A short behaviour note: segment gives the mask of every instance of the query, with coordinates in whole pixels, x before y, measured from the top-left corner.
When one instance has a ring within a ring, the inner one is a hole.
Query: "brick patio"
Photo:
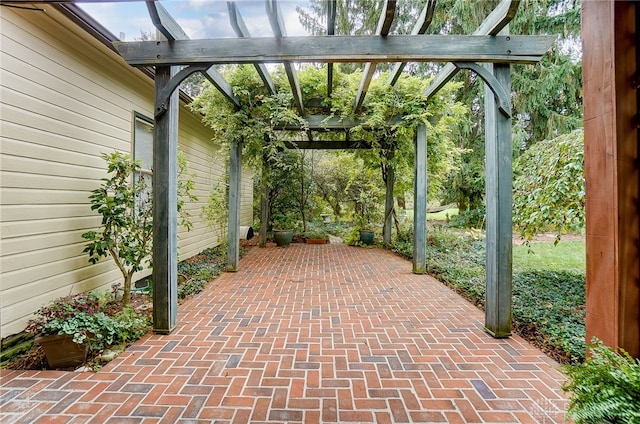
[[[368,423],[562,423],[566,405],[559,365],[518,336],[498,341],[483,332],[484,313],[431,277],[411,273],[411,263],[385,250],[356,248],[339,244],[317,245],[293,244],[286,248],[254,248],[241,260],[239,272],[223,274],[202,293],[179,306],[178,328],[170,335],[148,335],[97,373],[71,373],[52,371],[0,371],[0,423]]]

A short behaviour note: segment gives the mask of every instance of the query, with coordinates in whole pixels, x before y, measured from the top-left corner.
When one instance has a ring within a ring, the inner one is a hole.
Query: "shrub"
[[[597,424],[601,423],[624,424],[640,424],[640,359],[634,359],[626,352],[617,353],[599,341],[594,339],[590,348],[590,356],[583,364],[565,367],[564,372],[569,378],[563,389],[571,393],[569,407],[567,413],[568,417],[574,420],[576,424]]]

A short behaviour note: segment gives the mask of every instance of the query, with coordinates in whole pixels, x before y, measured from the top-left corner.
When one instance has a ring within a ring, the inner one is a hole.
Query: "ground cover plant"
[[[514,259],[513,288],[513,330],[524,337],[551,357],[563,364],[573,364],[584,361],[585,345],[585,271],[574,270],[542,269],[536,266],[523,264]],[[483,233],[475,230],[455,231],[441,227],[432,227],[428,233],[427,252],[427,271],[448,286],[479,307],[483,309],[485,298],[485,242]],[[410,259],[413,252],[411,230],[401,231],[393,250]],[[554,247],[553,243],[546,243],[549,249]]]

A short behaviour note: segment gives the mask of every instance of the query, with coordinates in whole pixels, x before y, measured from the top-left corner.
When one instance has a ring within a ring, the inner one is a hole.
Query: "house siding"
[[[89,264],[81,234],[98,226],[101,218],[90,209],[88,197],[106,175],[102,153],[116,151],[131,153],[134,112],[153,117],[153,81],[140,71],[130,67],[117,55],[70,21],[53,7],[47,7],[45,12],[3,8],[0,18],[1,37],[0,84],[0,167],[0,337],[22,331],[33,312],[57,297],[97,288],[108,289],[112,283],[123,279],[109,257],[96,265]],[[195,180],[199,202],[187,203],[193,225],[192,232],[179,231],[179,258],[184,259],[220,243],[199,214],[208,196],[209,190],[224,174],[225,155],[214,148],[211,131],[202,125],[198,117],[182,106],[180,114],[179,148],[185,153]],[[244,171],[241,225],[251,225],[252,178],[250,172]]]

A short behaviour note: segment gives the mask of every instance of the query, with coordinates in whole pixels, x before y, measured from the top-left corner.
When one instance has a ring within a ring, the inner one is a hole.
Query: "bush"
[[[453,216],[447,224],[448,227],[453,228],[470,228],[481,229],[485,227],[486,216],[486,212],[484,207],[480,208],[470,209]]]
[[[562,389],[571,393],[569,407],[567,413],[568,417],[574,420],[576,424],[597,424],[601,423],[624,424],[640,424],[640,359],[634,359],[624,351],[619,354],[598,340],[594,340],[589,350],[590,356],[585,362],[579,365],[563,368],[569,379]]]

